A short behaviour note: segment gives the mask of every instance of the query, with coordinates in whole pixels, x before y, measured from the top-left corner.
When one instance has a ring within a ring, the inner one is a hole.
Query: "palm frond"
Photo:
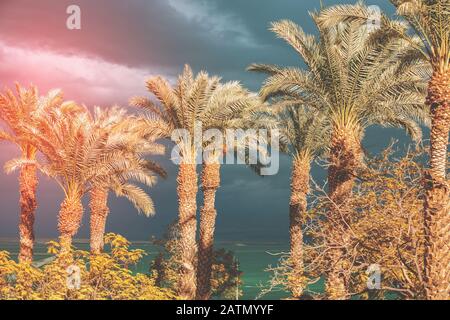
[[[155,209],[154,204],[152,200],[146,192],[140,188],[134,185],[125,183],[119,187],[114,189],[115,192],[118,197],[126,197],[135,207],[139,212],[141,212],[148,217],[155,215]]]
[[[4,171],[8,174],[10,174],[28,165],[33,165],[38,166],[38,162],[36,160],[32,160],[23,158],[15,158],[8,161],[4,164]]]

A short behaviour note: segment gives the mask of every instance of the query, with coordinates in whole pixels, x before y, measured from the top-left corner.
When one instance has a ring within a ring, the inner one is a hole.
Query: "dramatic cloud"
[[[147,78],[156,74],[163,74],[173,80],[177,71],[155,67],[151,68],[152,74],[143,69],[133,68],[105,61],[98,58],[90,58],[79,55],[67,55],[56,52],[40,49],[29,49],[10,46],[0,42],[0,74],[7,79],[3,84],[11,86],[13,80],[25,85],[33,84],[38,86],[42,93],[54,87],[63,89],[66,98],[90,105],[106,105],[113,104],[127,105],[129,97],[139,94],[145,94],[144,84]]]
[[[301,65],[297,53],[267,30],[271,21],[282,19],[292,19],[310,33],[317,32],[307,12],[319,8],[319,0],[235,0],[128,0],[0,0],[0,89],[17,81],[25,85],[32,83],[38,85],[42,93],[56,86],[64,91],[67,98],[91,105],[127,104],[129,97],[144,93],[144,79],[159,73],[173,80],[187,62],[196,70],[205,69],[212,74],[219,74],[226,80],[240,80],[253,91],[258,89],[264,77],[244,71],[251,62],[273,63],[283,65]],[[246,239],[287,237],[287,230],[290,164],[286,156],[280,162],[281,172],[276,176],[261,178],[243,166],[225,166],[222,171],[223,182],[217,196],[219,212],[217,232],[219,236]],[[157,217],[150,219],[137,215],[131,205],[124,200],[111,199],[111,218],[108,222],[108,228],[134,239],[147,239],[152,234],[161,232],[166,224],[176,218],[177,208],[175,179],[177,168],[165,159],[164,164],[169,172],[169,179],[161,182],[149,191],[157,207]],[[39,189],[39,208],[37,214],[37,236],[56,236],[56,218],[62,194],[50,179],[42,179]],[[16,176],[0,174],[1,205],[0,220],[0,235],[16,236],[18,217],[18,189]],[[73,3],[81,7],[82,30],[67,30],[66,25],[66,8]],[[18,154],[16,149],[1,145],[0,163]],[[376,4],[392,13],[388,0],[371,0],[367,4]],[[381,137],[368,134],[369,142],[379,143]],[[79,236],[87,237],[86,219]],[[327,6],[345,1],[323,0]],[[315,177],[323,178],[323,171],[315,169]]]

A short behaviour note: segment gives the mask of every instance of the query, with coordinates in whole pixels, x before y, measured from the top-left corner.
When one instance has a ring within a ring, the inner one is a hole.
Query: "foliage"
[[[213,258],[211,284],[213,297],[224,299],[236,299],[236,296],[242,296],[242,291],[240,288],[242,285],[241,277],[242,273],[237,266],[233,252],[223,249],[214,250]],[[177,286],[179,265],[181,260],[180,257],[178,242],[178,228],[176,223],[169,226],[168,230],[161,239],[157,239],[153,242],[157,245],[161,246],[162,250],[156,258],[152,267],[157,285],[161,287],[174,289]]]
[[[0,140],[5,140],[16,144],[21,148],[22,152],[31,151],[26,148],[33,148],[30,143],[26,138],[26,133],[25,126],[36,123],[44,114],[61,105],[63,101],[62,93],[58,90],[51,90],[46,96],[40,97],[37,87],[32,86],[27,89],[22,87],[16,83],[16,94],[11,90],[6,90],[5,93],[0,94],[0,120],[6,124],[7,130],[0,130]],[[14,162],[26,161],[25,156],[24,159],[15,159]]]
[[[328,125],[325,115],[310,109],[304,106],[294,106],[290,105],[286,106],[283,98],[275,104],[278,110],[276,112],[278,120],[280,124],[281,132],[281,138],[287,140],[282,143],[289,148],[289,153],[295,156],[296,155],[303,154],[310,158],[323,154],[327,150],[328,138]]]
[[[271,29],[280,38],[284,40],[295,50],[306,65],[307,69],[260,64],[252,64],[248,70],[265,73],[269,76],[261,88],[261,94],[265,100],[282,97],[286,105],[300,106],[304,105],[327,116],[330,130],[334,126],[351,128],[356,135],[362,137],[364,129],[373,124],[388,126],[403,127],[414,139],[421,139],[421,129],[417,122],[429,122],[424,103],[427,87],[423,77],[430,76],[430,71],[426,63],[414,56],[415,50],[408,41],[399,36],[396,32],[389,32],[392,24],[402,26],[399,22],[383,17],[380,29],[369,32],[366,27],[367,19],[339,20],[340,14],[344,9],[362,12],[368,16],[370,10],[362,4],[345,5],[341,11],[339,5],[324,9],[311,15],[319,32],[319,37],[306,34],[301,27],[288,19],[272,23]]]
[[[423,43],[425,49],[418,48],[421,53],[433,64],[434,68],[439,68],[444,69],[449,67],[450,63],[450,56],[449,52],[450,48],[450,2],[447,0],[390,0],[397,8],[398,14],[404,16],[415,32],[420,38]],[[405,37],[405,33],[400,33]]]
[[[130,242],[121,236],[109,233],[105,237],[105,242],[110,245],[111,253],[105,253],[90,256],[88,252],[75,250],[70,254],[60,254],[60,248],[59,243],[52,241],[48,243],[48,253],[55,255],[55,260],[41,268],[37,268],[30,264],[21,264],[13,261],[8,253],[4,251],[0,252],[0,299],[39,300],[45,299],[56,300],[64,299],[93,300],[156,300],[176,299],[175,295],[168,289],[157,288],[153,277],[145,274],[133,274],[129,267],[136,264],[145,254],[143,250],[129,250]],[[68,289],[67,282],[67,269],[68,265],[80,267],[81,284],[79,289]]]
[[[325,253],[335,246],[343,247],[346,254],[343,257],[348,284],[351,295],[361,298],[385,298],[394,296],[411,299],[423,298],[423,237],[423,217],[422,212],[424,195],[422,186],[425,152],[420,146],[408,149],[405,155],[399,157],[392,146],[378,156],[368,159],[366,167],[360,170],[354,193],[346,202],[339,207],[340,216],[348,226],[347,232],[350,240],[344,244],[338,239],[330,239],[329,228],[338,224],[327,215],[332,204],[324,189],[316,185],[314,192],[314,206],[304,218],[304,225],[306,242],[305,247],[305,273],[308,278],[307,283],[312,284],[327,276],[331,267]],[[287,286],[291,271],[287,256],[280,259],[279,265],[270,269],[273,278],[264,292]],[[368,275],[366,272],[371,265],[380,265],[382,277],[381,290],[367,290]],[[312,291],[311,287],[307,294],[317,299],[324,298],[322,292]]]
[[[147,80],[147,89],[156,99],[158,103],[146,97],[135,97],[130,100],[130,104],[144,111],[148,134],[162,136],[170,138],[175,129],[186,129],[193,138],[196,134],[195,130],[200,123],[203,130],[212,129],[222,130],[226,129],[267,128],[275,127],[276,123],[272,117],[265,116],[264,111],[268,109],[261,101],[258,96],[248,91],[237,80],[223,83],[221,77],[211,76],[202,70],[195,76],[190,66],[186,65],[175,86],[171,86],[161,75]],[[195,158],[197,150],[193,139],[181,139],[177,142],[184,160]],[[215,142],[205,141],[204,147],[210,146],[210,150],[215,150],[211,146]],[[234,141],[238,144],[246,141]],[[231,146],[235,149],[239,146]]]
[[[155,211],[153,202],[149,195],[142,189],[135,184],[140,183],[150,187],[154,186],[157,180],[157,175],[161,176],[165,178],[167,174],[163,168],[158,164],[148,159],[143,158],[147,155],[162,155],[166,152],[164,146],[155,142],[161,136],[155,136],[145,135],[140,131],[139,120],[135,117],[127,114],[126,110],[115,107],[104,109],[96,107],[93,114],[90,118],[91,132],[99,132],[102,138],[108,140],[107,145],[119,144],[125,146],[120,155],[119,159],[112,162],[102,174],[101,179],[96,180],[97,184],[96,187],[102,187],[114,191],[116,195],[125,197],[134,205],[138,212],[142,212],[147,216],[153,215]]]

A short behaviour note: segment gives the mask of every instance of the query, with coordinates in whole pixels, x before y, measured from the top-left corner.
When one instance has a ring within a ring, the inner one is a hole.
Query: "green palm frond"
[[[145,191],[138,187],[132,184],[125,183],[121,185],[114,188],[115,194],[119,197],[124,197],[128,199],[135,207],[139,212],[141,212],[148,217],[155,215],[155,209],[154,204],[152,200]]]
[[[355,130],[357,136],[365,127],[376,124],[402,126],[417,139],[418,135],[417,125],[429,123],[424,101],[426,96],[426,83],[431,75],[431,69],[416,50],[421,46],[420,38],[401,35],[407,32],[407,25],[381,14],[380,28],[368,32],[367,23],[371,13],[370,9],[362,3],[352,5],[338,5],[323,9],[311,15],[320,33],[318,38],[306,35],[301,28],[290,21],[284,20],[273,23],[271,29],[281,38],[287,41],[298,53],[307,67],[306,71],[297,68],[273,66],[257,64],[250,66],[249,70],[269,74],[261,89],[261,95],[265,100],[272,101],[275,107],[281,110],[295,106],[310,113],[319,112],[327,118],[325,122],[329,125],[342,125]],[[303,114],[306,120],[308,114]],[[413,127],[412,122],[418,124]]]
[[[247,69],[247,71],[251,71],[255,72],[264,73],[270,75],[274,75],[282,71],[283,67],[275,65],[261,64],[253,63],[255,64],[251,64]]]
[[[264,120],[264,104],[257,95],[248,91],[237,81],[233,81],[222,83],[219,77],[208,75],[204,70],[195,75],[190,67],[186,65],[176,84],[172,87],[161,77],[153,77],[147,81],[147,89],[156,98],[157,102],[144,97],[136,97],[131,100],[130,104],[145,110],[141,119],[137,121],[139,129],[145,135],[151,135],[157,133],[165,133],[164,138],[171,138],[174,130],[179,129],[187,130],[193,138],[195,126],[201,123],[203,131],[210,129],[216,129],[223,133],[228,129],[239,128],[261,128],[266,127],[272,122]],[[180,141],[175,141],[180,149],[182,158],[193,159],[197,157],[198,147],[194,143],[193,139],[180,139]],[[208,140],[202,147],[208,147]],[[226,149],[225,145],[220,149]]]
[[[137,186],[133,186],[133,182],[154,186],[157,180],[157,175],[165,173],[157,164],[149,165],[148,161],[142,158],[143,155],[160,154],[164,151],[164,147],[155,141],[163,134],[140,130],[144,126],[141,119],[127,114],[126,110],[116,107],[104,109],[96,107],[92,115],[84,106],[77,106],[72,103],[65,104],[63,108],[56,109],[39,119],[35,125],[29,125],[25,126],[33,143],[42,152],[44,159],[41,171],[54,178],[63,189],[66,194],[76,190],[81,196],[94,187],[100,187],[112,190],[127,197],[136,205],[142,205],[139,210],[149,213],[154,211],[151,199],[146,201]],[[10,163],[11,168],[19,163]]]

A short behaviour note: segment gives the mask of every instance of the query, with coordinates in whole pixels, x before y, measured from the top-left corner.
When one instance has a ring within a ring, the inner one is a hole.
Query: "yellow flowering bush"
[[[0,299],[38,300],[43,299],[57,300],[66,299],[89,300],[161,300],[176,299],[176,297],[170,290],[156,287],[154,277],[144,274],[133,274],[129,267],[140,261],[145,252],[139,249],[129,250],[130,242],[122,236],[113,234],[106,234],[104,243],[111,246],[111,252],[97,255],[91,255],[87,252],[78,250],[65,254],[60,253],[59,243],[52,241],[48,243],[48,252],[56,257],[53,261],[41,268],[37,268],[30,264],[17,263],[11,259],[8,252],[0,251]]]

